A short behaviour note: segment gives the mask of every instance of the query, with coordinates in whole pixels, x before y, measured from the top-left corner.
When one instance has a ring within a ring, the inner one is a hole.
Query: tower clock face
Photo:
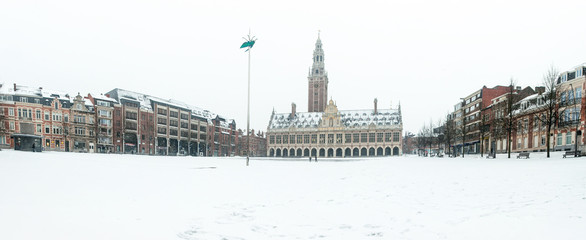
[[[314,85],[315,88],[319,87],[319,84],[317,83],[315,84]]]

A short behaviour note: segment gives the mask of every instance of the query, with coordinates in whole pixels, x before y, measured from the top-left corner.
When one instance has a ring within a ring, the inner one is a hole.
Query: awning
[[[43,137],[39,135],[28,134],[24,134],[16,133],[14,134],[13,135],[12,133],[11,138],[18,137],[24,137],[39,138],[39,139]]]

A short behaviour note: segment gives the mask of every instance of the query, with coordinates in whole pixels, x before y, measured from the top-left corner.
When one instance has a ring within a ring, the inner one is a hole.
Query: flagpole
[[[245,42],[242,44],[240,48],[247,48],[248,54],[248,88],[247,109],[247,127],[246,131],[247,141],[247,148],[246,153],[247,151],[246,162],[246,166],[249,166],[250,150],[250,77],[251,55],[251,50],[256,40],[256,38],[250,35],[250,28],[248,37],[244,37]]]
[[[250,133],[249,129],[250,121],[250,75],[251,55],[251,46],[248,50],[248,91],[247,110],[247,153],[246,166],[249,166],[250,148]]]

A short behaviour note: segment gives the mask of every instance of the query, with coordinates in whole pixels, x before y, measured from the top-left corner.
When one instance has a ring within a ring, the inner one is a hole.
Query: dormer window
[[[576,73],[576,77],[580,77],[583,76],[583,68],[581,67],[577,69]]]
[[[564,72],[561,76],[561,82],[566,82],[567,80],[567,74],[565,73]]]

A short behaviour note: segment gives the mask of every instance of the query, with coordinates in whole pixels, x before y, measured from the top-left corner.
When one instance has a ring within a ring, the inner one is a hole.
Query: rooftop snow
[[[395,109],[380,109],[377,114],[374,114],[373,110],[345,110],[339,111],[342,124],[346,127],[356,127],[367,126],[371,124],[374,124],[378,126],[385,126],[401,124],[401,116],[399,111]],[[304,112],[300,113],[296,113],[295,117],[290,118],[290,113],[284,113],[274,114],[270,122],[269,129],[288,128],[294,126],[298,128],[315,128],[320,124],[323,113],[319,112]]]

